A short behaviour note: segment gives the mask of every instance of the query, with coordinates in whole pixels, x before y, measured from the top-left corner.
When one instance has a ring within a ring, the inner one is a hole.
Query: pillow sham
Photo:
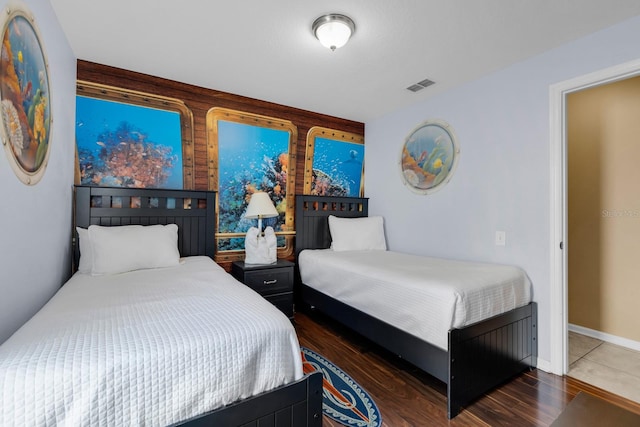
[[[343,218],[330,215],[328,218],[329,227],[332,240],[332,244],[331,248],[335,251],[374,250],[386,250],[386,242],[384,232],[383,218],[380,216],[375,216],[355,218]]]
[[[78,272],[86,274],[91,274],[92,267],[93,261],[93,257],[91,243],[89,240],[88,230],[80,227],[75,227],[78,234],[80,255],[78,268]]]
[[[136,225],[107,227],[92,225],[88,228],[88,234],[91,247],[92,261],[91,275],[114,274],[143,269],[176,266],[180,261],[180,255],[177,247],[178,237],[178,228],[176,224],[146,226]]]

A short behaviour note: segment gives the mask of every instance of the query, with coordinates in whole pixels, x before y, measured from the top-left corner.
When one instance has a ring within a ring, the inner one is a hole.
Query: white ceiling
[[[77,58],[325,114],[364,122],[416,102],[572,40],[640,14],[640,0],[268,0],[221,1],[217,0],[112,0],[104,1],[50,0]],[[347,46],[333,52],[321,46],[311,33],[311,25],[316,18],[325,13],[343,13],[356,22],[356,32]],[[426,78],[437,83],[417,93],[408,92],[407,87]]]

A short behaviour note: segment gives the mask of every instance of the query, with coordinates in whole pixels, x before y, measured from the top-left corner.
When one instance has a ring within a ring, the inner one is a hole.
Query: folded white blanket
[[[262,236],[257,227],[251,227],[248,231],[245,238],[245,264],[271,264],[277,262],[277,239],[273,228],[267,226]]]

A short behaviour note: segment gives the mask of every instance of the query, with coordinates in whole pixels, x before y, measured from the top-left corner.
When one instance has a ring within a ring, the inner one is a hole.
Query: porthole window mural
[[[193,137],[193,113],[181,100],[79,80],[76,87],[76,184],[96,186],[144,188],[193,189],[194,150]]]
[[[403,183],[412,191],[419,194],[429,194],[439,190],[450,181],[457,164],[460,153],[455,134],[449,125],[445,122],[437,120],[429,120],[416,127],[405,140],[401,153],[400,166]]]
[[[0,100],[2,124],[2,140],[9,162],[19,179],[26,184],[31,185],[36,184],[42,177],[48,161],[52,118],[51,111],[51,98],[47,62],[38,31],[31,13],[22,4],[15,4],[3,10],[5,19],[2,32],[3,40],[0,59]]]
[[[313,127],[308,131],[305,159],[304,194],[344,197],[364,197],[364,136],[321,127]]]
[[[293,254],[295,191],[295,176],[297,128],[291,121],[213,106],[207,113],[207,123],[209,159],[209,189],[217,191],[217,221],[216,236],[217,246],[215,261],[226,262],[245,259],[245,237],[248,229],[256,226],[256,220],[246,218],[245,214],[253,192],[264,192],[268,194],[279,216],[263,219],[263,225],[273,227],[277,238],[277,254],[281,259]]]

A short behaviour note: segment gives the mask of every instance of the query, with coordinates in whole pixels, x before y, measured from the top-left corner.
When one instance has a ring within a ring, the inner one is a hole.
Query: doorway
[[[638,274],[637,255],[640,250],[640,204],[637,184],[640,180],[640,170],[636,162],[640,157],[640,120],[640,75],[566,95],[567,163],[567,231],[569,247],[567,252],[568,289],[569,363],[567,375],[640,403],[640,319],[637,315],[637,301],[640,295],[637,283]]]
[[[551,352],[550,368],[553,373],[559,375],[565,375],[568,371],[568,311],[567,248],[567,168],[566,97],[571,93],[640,75],[640,61],[635,61],[553,85],[550,89],[551,168],[551,198],[550,202],[551,212],[551,317],[550,321],[551,329],[551,340],[550,344]]]

